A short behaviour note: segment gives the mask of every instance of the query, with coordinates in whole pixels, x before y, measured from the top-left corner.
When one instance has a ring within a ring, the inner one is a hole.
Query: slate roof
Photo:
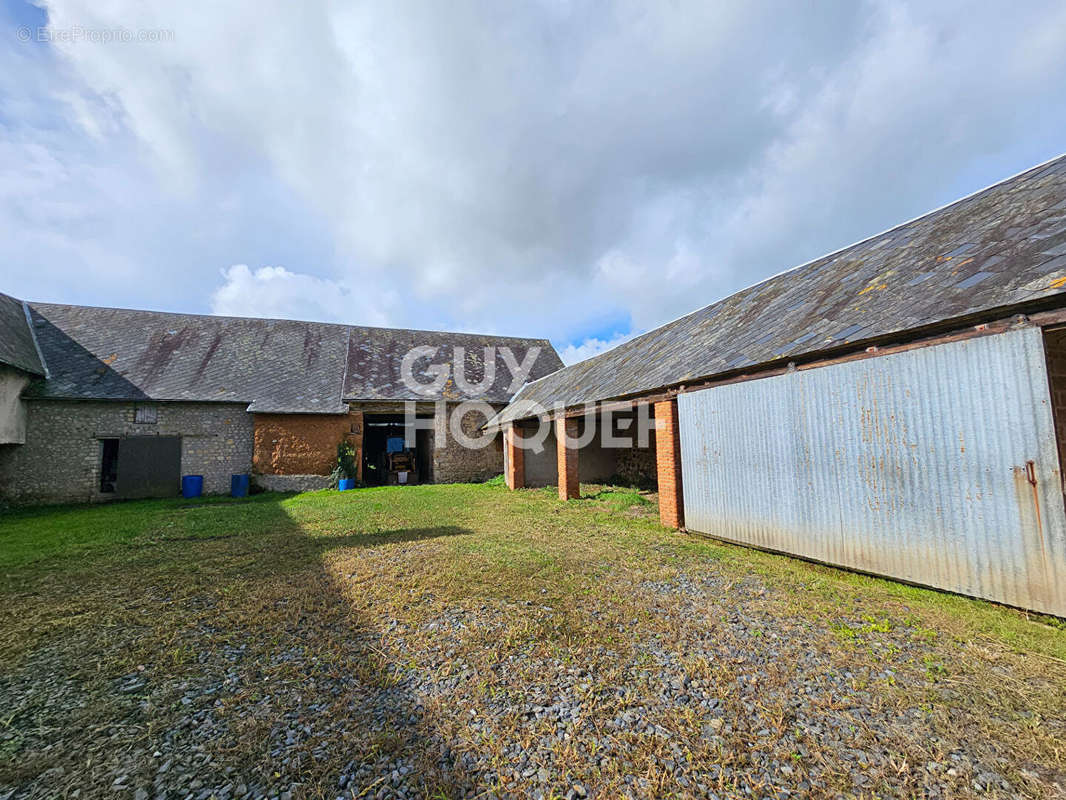
[[[39,357],[26,317],[26,311],[21,301],[4,294],[0,294],[0,364],[4,364],[35,375],[44,375],[45,371]]]
[[[24,396],[42,399],[87,399],[232,402],[249,403],[249,411],[281,413],[343,413],[345,400],[466,399],[469,395],[447,388],[427,396],[406,390],[400,380],[400,365],[409,343],[433,345],[442,357],[417,361],[422,382],[432,380],[423,374],[430,364],[452,359],[452,346],[507,345],[524,354],[528,347],[541,347],[531,377],[546,375],[562,366],[556,353],[546,341],[352,326],[311,322],[191,315],[79,306],[30,303],[33,327],[51,376],[30,386]],[[492,386],[469,396],[504,404],[513,393],[509,389],[510,373],[499,369]]]
[[[344,395],[349,400],[418,400],[435,399],[458,400],[476,399],[499,404],[507,403],[524,382],[513,385],[514,376],[506,358],[509,352],[513,364],[521,365],[534,348],[530,381],[560,369],[563,365],[552,345],[546,340],[426,331],[352,327]],[[402,375],[402,363],[406,354],[416,347],[431,348],[434,352],[412,362],[418,383],[433,383],[432,366],[448,364],[451,375],[439,391],[427,395],[413,391],[406,385]],[[463,357],[463,370],[457,370],[454,363],[457,354]],[[468,386],[463,386],[454,379],[459,372]],[[490,363],[486,374],[486,355],[492,355],[494,365]]]
[[[525,387],[491,425],[529,416],[534,403],[547,408],[622,398],[692,381],[820,353],[851,349],[893,334],[1049,298],[1066,292],[1066,160],[1063,156],[898,227],[769,279],[636,338],[605,353],[566,368]]]

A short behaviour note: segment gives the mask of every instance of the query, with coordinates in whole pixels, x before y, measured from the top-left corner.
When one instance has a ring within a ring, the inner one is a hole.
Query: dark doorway
[[[433,483],[433,472],[432,471],[434,431],[427,429],[419,429],[416,433],[416,465],[420,483]]]
[[[101,439],[101,448],[100,493],[115,494],[118,462],[119,439]]]
[[[415,446],[408,446],[405,434],[408,428],[403,414],[379,414],[364,416],[363,459],[363,479],[368,486],[414,484],[428,482],[428,440],[424,435],[431,431],[413,431]]]
[[[178,495],[180,488],[181,456],[181,437],[142,436],[124,438],[117,440],[117,474],[114,481],[115,497],[126,498],[164,497]]]

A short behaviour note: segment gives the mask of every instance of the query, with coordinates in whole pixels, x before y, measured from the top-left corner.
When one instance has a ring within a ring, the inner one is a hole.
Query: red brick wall
[[[504,436],[505,458],[505,477],[506,485],[511,489],[525,488],[524,456],[526,451],[517,445],[516,440],[521,438],[521,430],[512,424],[505,429]]]
[[[339,415],[292,414],[254,414],[254,435],[253,468],[256,473],[282,475],[327,475],[333,471],[336,461],[336,449],[339,442],[346,438],[357,447],[357,463],[361,465],[362,457],[361,451],[363,423],[361,410],[349,414]]]
[[[664,526],[677,529],[684,527],[681,463],[677,405],[676,399],[655,403],[654,412],[656,423],[656,457],[660,520]]]
[[[578,462],[578,450],[572,446],[567,447],[565,442],[566,438],[575,439],[579,436],[579,425],[577,419],[558,418],[555,423],[556,428],[558,489],[560,499],[565,500],[580,497]]]

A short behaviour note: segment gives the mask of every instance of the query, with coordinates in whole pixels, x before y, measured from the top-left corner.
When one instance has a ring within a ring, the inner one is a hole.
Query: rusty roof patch
[[[509,400],[510,371],[499,362],[494,383],[482,392],[420,395],[407,390],[401,379],[400,364],[410,346],[431,346],[438,354],[437,363],[450,362],[455,345],[465,347],[469,381],[476,382],[484,373],[482,347],[510,347],[520,363],[531,346],[541,348],[532,373],[533,379],[563,366],[548,341],[396,329],[371,328],[313,322],[192,315],[120,309],[35,303],[29,305],[35,333],[50,367],[50,378],[33,383],[24,396],[42,399],[88,399],[232,402],[248,403],[252,412],[295,413],[343,413],[345,400],[482,399],[502,404]]]
[[[513,377],[504,356],[506,347],[516,363],[522,364],[532,348],[540,348],[528,379],[534,380],[560,369],[563,364],[548,340],[425,331],[353,327],[351,331],[352,344],[349,350],[347,376],[344,393],[346,399],[359,400],[438,399],[412,391],[403,381],[401,371],[403,358],[414,347],[432,348],[433,355],[414,361],[414,376],[419,383],[432,383],[433,377],[429,370],[433,364],[450,364],[453,377],[456,371],[453,363],[457,348],[462,348],[463,370],[467,383],[476,386],[486,378],[485,348],[490,348],[494,358],[493,379],[485,388],[466,392],[451,378],[441,390],[440,399],[456,400],[477,399],[495,403],[507,403],[513,395],[510,386]]]

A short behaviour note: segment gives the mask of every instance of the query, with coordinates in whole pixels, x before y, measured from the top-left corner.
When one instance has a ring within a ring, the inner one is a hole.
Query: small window
[[[134,420],[135,424],[157,424],[157,407],[146,405],[135,407],[135,416]]]
[[[117,478],[119,439],[114,439],[101,439],[102,449],[100,479],[100,493],[115,493],[115,486]]]

